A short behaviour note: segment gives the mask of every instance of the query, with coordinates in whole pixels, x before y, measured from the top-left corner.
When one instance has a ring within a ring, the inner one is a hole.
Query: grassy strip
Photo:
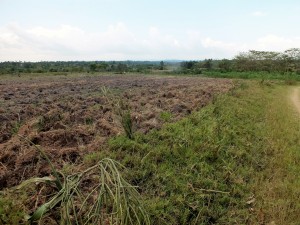
[[[136,135],[135,140],[130,140],[124,137],[116,137],[110,141],[110,150],[87,156],[86,162],[91,163],[98,158],[107,156],[115,158],[129,169],[127,176],[131,184],[138,185],[152,217],[153,224],[244,224],[261,220],[260,216],[263,214],[263,221],[269,222],[273,220],[266,216],[269,212],[261,212],[261,206],[265,205],[262,195],[260,200],[256,195],[266,189],[265,184],[273,175],[272,169],[281,170],[278,164],[272,165],[277,157],[276,144],[270,145],[274,137],[270,134],[274,128],[270,126],[270,108],[275,100],[275,94],[281,93],[276,85],[261,85],[257,82],[248,81],[238,84],[236,89],[232,90],[229,94],[217,97],[211,105],[174,124],[168,124],[159,131],[154,131],[147,135]]]
[[[300,81],[300,75],[295,73],[282,74],[280,73],[257,72],[228,72],[210,71],[205,71],[204,74],[205,76],[219,78],[232,78],[251,79],[262,79],[266,80],[270,79],[275,80],[284,80],[287,82],[291,82]]]
[[[264,174],[269,177],[265,177],[261,176],[256,185],[256,194],[258,198],[257,208],[259,208],[257,216],[258,222],[262,224],[269,221],[274,221],[274,224],[286,224],[290,225],[295,224],[299,224],[300,206],[300,121],[300,117],[288,97],[291,95],[291,88],[283,87],[277,87],[276,91],[272,92],[272,97],[273,101],[269,103],[269,108],[266,119],[267,123],[267,135],[270,148],[270,162],[268,167]],[[295,112],[294,114],[290,112]]]
[[[182,120],[176,123],[166,124],[160,131],[153,131],[146,135],[136,134],[133,140],[120,136],[110,140],[109,148],[86,156],[85,163],[92,166],[100,160],[107,157],[117,160],[127,167],[124,177],[131,184],[138,187],[151,218],[151,224],[297,224],[300,211],[300,187],[299,168],[300,156],[299,148],[300,125],[298,115],[288,114],[293,110],[287,98],[289,87],[271,84],[263,85],[256,81],[244,81],[237,84],[235,89],[226,95],[216,97],[212,104]],[[0,201],[0,212],[8,204]],[[2,218],[2,221],[10,221],[10,217]]]

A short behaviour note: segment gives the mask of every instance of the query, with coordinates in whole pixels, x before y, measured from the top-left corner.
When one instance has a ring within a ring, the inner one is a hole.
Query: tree
[[[97,66],[94,62],[93,64],[90,64],[89,69],[90,67],[90,71],[95,72],[97,68]]]
[[[117,66],[116,72],[119,73],[125,73],[126,72],[128,68],[126,64],[120,63],[118,63]]]
[[[194,65],[195,67],[196,61],[185,61],[181,63],[182,70],[183,69],[193,69]]]
[[[165,66],[163,61],[160,62],[159,70],[164,70]]]
[[[227,59],[224,59],[220,61],[218,65],[219,69],[220,67],[221,72],[230,72],[232,69],[232,65],[231,61]]]
[[[212,68],[212,59],[205,59],[203,63],[202,62],[202,67],[208,69],[206,70],[211,70]]]

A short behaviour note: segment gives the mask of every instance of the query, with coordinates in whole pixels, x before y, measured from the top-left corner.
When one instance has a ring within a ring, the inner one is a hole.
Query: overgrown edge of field
[[[109,149],[101,149],[99,152],[85,156],[85,165],[92,165],[107,156],[118,160],[128,168],[123,173],[130,183],[138,186],[152,220],[153,224],[222,224],[269,223],[277,221],[272,213],[272,207],[277,203],[279,208],[284,205],[281,200],[289,197],[290,202],[286,207],[285,216],[282,221],[291,214],[299,212],[299,208],[292,198],[287,195],[280,199],[273,195],[269,195],[274,198],[265,198],[268,189],[267,182],[274,180],[273,170],[280,171],[285,169],[295,157],[295,153],[292,147],[296,148],[295,138],[284,140],[282,139],[289,123],[294,124],[292,117],[285,117],[281,114],[283,121],[280,126],[286,127],[275,135],[274,129],[276,125],[274,118],[270,120],[273,111],[271,110],[276,101],[275,96],[280,96],[279,87],[273,84],[267,85],[260,85],[255,82],[239,82],[236,87],[229,94],[217,97],[212,104],[184,119],[176,123],[169,124],[158,131],[153,131],[147,135],[137,134],[135,140],[130,140],[122,136],[114,138],[110,141]],[[295,182],[290,179],[285,179],[289,187],[290,196],[296,197],[297,192]],[[280,143],[287,143],[284,148],[290,151],[288,159],[282,151],[279,157]],[[287,191],[284,184],[277,183],[277,196]],[[285,171],[296,176],[298,169],[294,161],[293,166]],[[25,209],[23,205],[18,204],[18,199],[14,198],[9,204]],[[286,173],[278,173],[282,176],[275,178],[280,180],[285,177]],[[294,206],[293,211],[289,210],[292,203]],[[281,164],[282,157],[286,158]],[[277,137],[282,140],[276,142]],[[274,124],[270,126],[272,120]]]
[[[279,88],[286,89],[287,85],[281,86],[273,82],[241,81],[236,84],[237,88],[232,90],[228,95],[219,96],[210,106],[175,124],[171,124],[165,127],[160,131],[154,131],[146,137],[138,137],[134,142],[129,142],[121,137],[114,139],[110,142],[111,149],[114,153],[116,158],[124,163],[130,170],[130,179],[138,185],[152,211],[154,223],[169,224],[197,223],[201,224],[214,223],[220,224],[229,222],[233,224],[254,223],[264,223],[273,222],[272,217],[268,217],[268,210],[259,207],[260,203],[255,195],[257,190],[261,190],[273,174],[270,170],[275,169],[281,170],[281,168],[272,168],[273,158],[277,157],[273,146],[269,146],[270,138],[268,134],[273,130],[267,119],[271,104],[278,104],[276,96],[283,94]],[[194,198],[189,196],[197,189],[202,193]],[[146,160],[151,163],[155,165],[147,165]],[[225,193],[227,192],[231,193],[229,197]],[[108,155],[112,155],[111,151]]]

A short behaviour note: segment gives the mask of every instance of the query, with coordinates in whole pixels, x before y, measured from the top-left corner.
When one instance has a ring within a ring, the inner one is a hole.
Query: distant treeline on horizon
[[[170,73],[196,74],[200,74],[206,71],[215,71],[223,73],[232,72],[274,72],[283,74],[288,73],[292,73],[300,75],[300,48],[292,48],[283,52],[265,51],[260,51],[252,50],[240,53],[232,59],[224,59],[220,60],[208,59],[196,61],[183,61],[177,60],[155,61],[81,61],[53,61],[31,62],[9,62],[0,62],[0,74],[40,73],[57,72],[85,72],[89,73],[100,72],[127,73],[125,72],[142,73],[149,73],[160,70]]]

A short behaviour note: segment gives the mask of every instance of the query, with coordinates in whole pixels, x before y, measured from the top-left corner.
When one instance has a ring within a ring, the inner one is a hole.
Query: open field
[[[33,147],[25,143],[16,134],[27,137],[35,144],[41,145],[59,168],[67,162],[74,163],[81,161],[83,155],[98,150],[105,145],[108,138],[123,133],[119,118],[115,115],[114,106],[104,95],[103,87],[109,88],[112,96],[117,96],[130,105],[132,118],[137,131],[145,133],[154,128],[160,128],[164,122],[175,121],[208,104],[216,94],[226,92],[231,89],[233,85],[231,81],[214,79],[181,77],[129,76],[120,75],[110,76],[91,76],[82,75],[73,77],[61,76],[47,76],[7,79],[0,80],[0,120],[1,124],[0,131],[0,159],[1,163],[0,188],[13,186],[32,176],[41,176],[49,174],[50,170],[49,165],[39,159],[39,155]]]
[[[133,215],[137,216],[146,212],[146,216],[140,224],[282,224],[298,224],[300,211],[299,149],[300,131],[299,115],[297,108],[299,97],[298,87],[288,86],[284,82],[276,81],[239,80],[217,79],[195,77],[129,76],[125,75],[97,76],[69,76],[58,76],[5,78],[0,81],[1,93],[1,163],[0,222],[6,221],[10,224],[29,224],[27,218],[37,217],[36,212],[40,211],[40,206],[58,201],[45,212],[39,224],[73,224],[76,219],[91,218],[96,214],[86,217],[88,207],[100,202],[95,191],[99,185],[111,185],[108,193],[113,202],[117,202],[117,196],[128,193],[139,194],[138,198],[125,196],[125,204],[120,210],[134,209],[141,206],[145,211],[134,211]],[[121,100],[129,106],[134,129],[134,137],[126,137],[118,111],[120,101],[115,100]],[[113,218],[109,203],[100,205],[102,220],[112,224],[138,224],[137,220],[121,223],[122,217]],[[50,165],[36,146],[41,146],[57,170],[59,175],[55,177]],[[29,177],[46,176],[44,179],[28,181]],[[125,167],[115,167],[113,162],[119,162]],[[136,188],[137,192],[118,188]],[[12,188],[23,181],[22,187]],[[100,195],[104,194],[105,187],[99,191]],[[134,199],[134,206],[127,200]],[[60,185],[54,185],[54,181],[60,181]],[[21,137],[27,137],[31,142],[26,141]],[[119,183],[112,186],[116,178]],[[75,185],[78,189],[69,189]],[[120,193],[114,196],[114,190]],[[86,200],[80,200],[81,194]],[[65,194],[63,199],[59,193]],[[108,209],[108,214],[102,213]]]

